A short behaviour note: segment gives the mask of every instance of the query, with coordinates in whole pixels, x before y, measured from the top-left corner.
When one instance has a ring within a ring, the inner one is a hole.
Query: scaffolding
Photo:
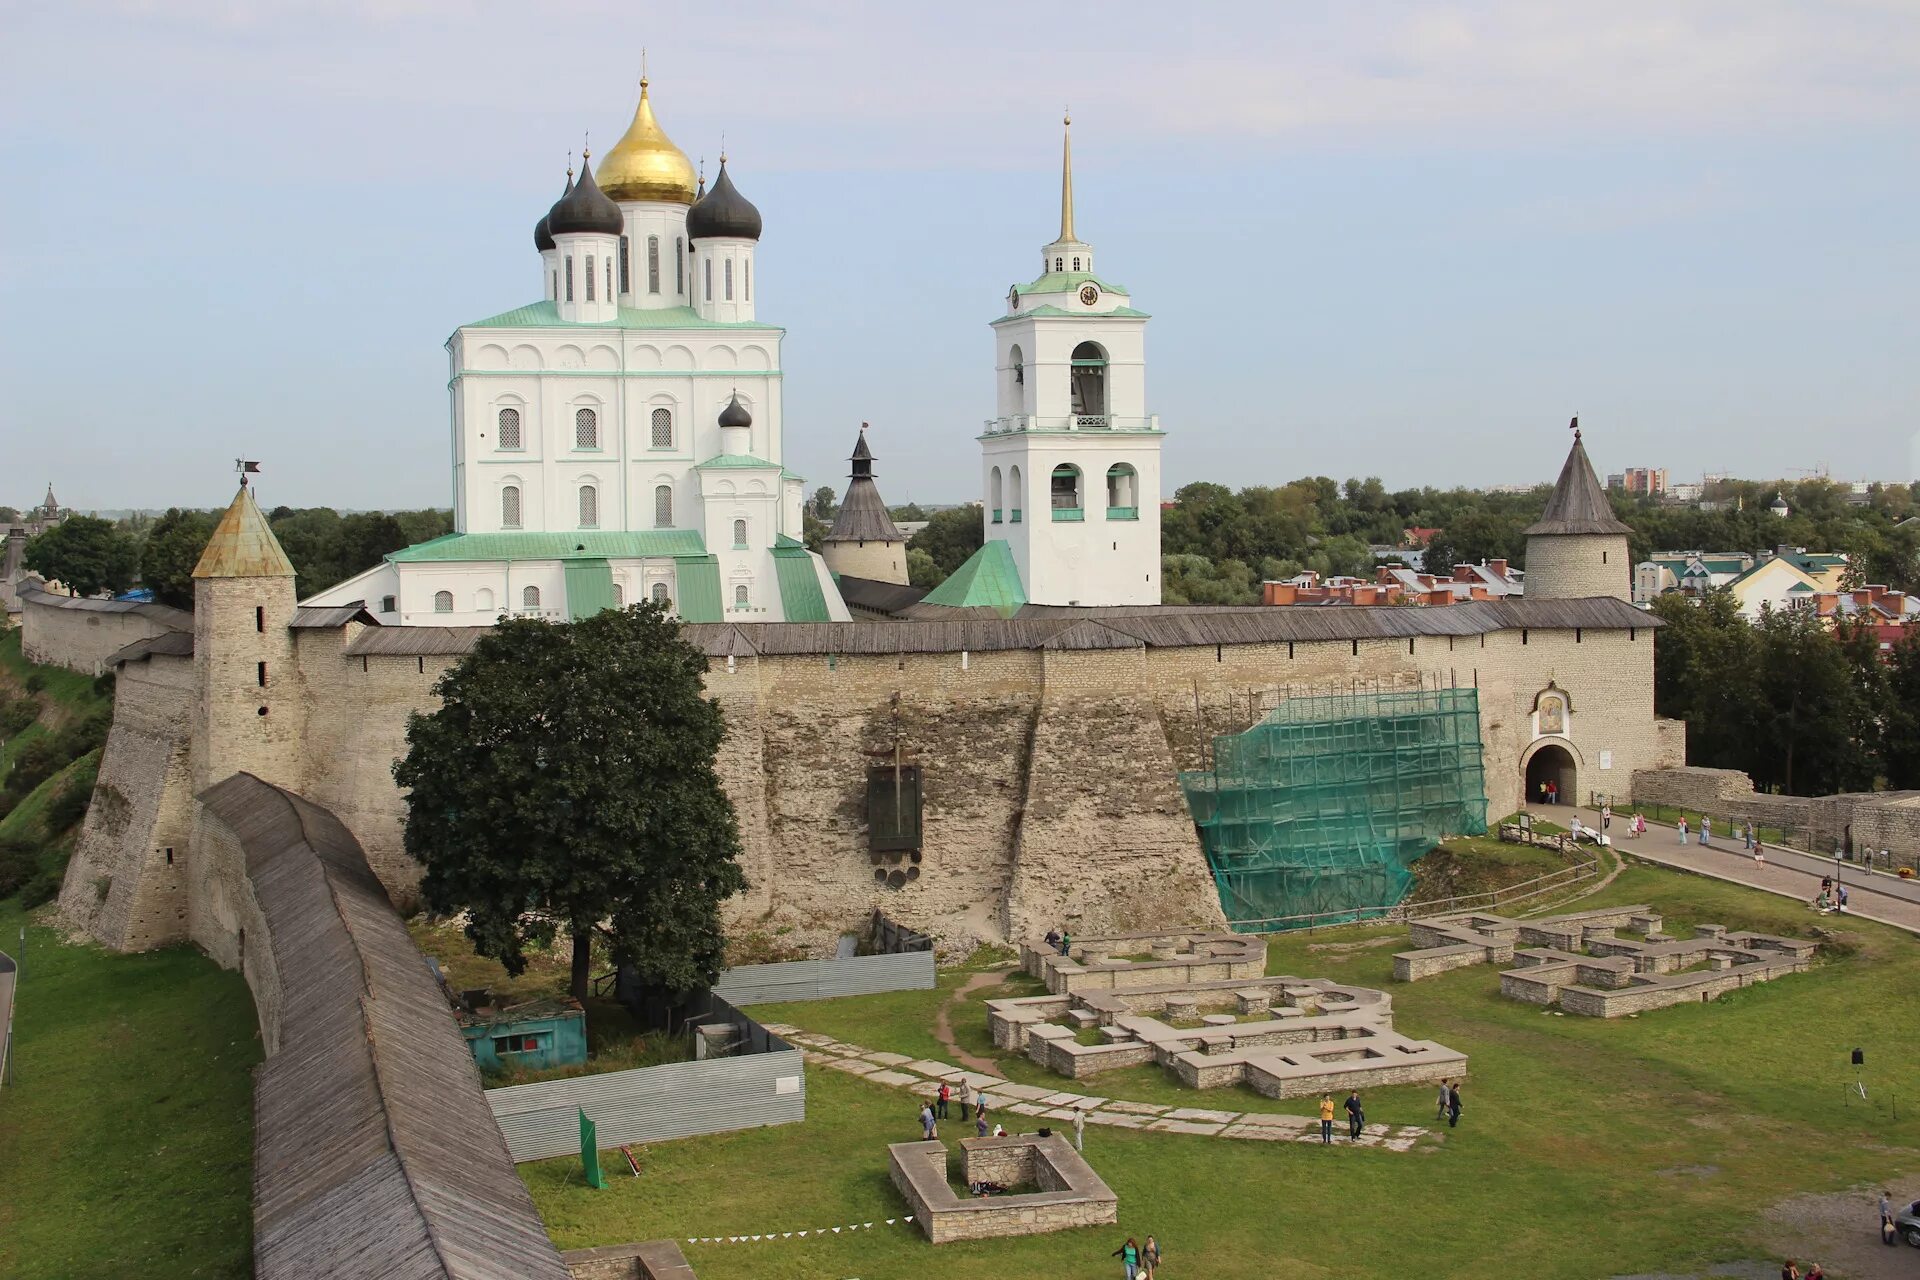
[[[1212,767],[1179,775],[1227,917],[1238,931],[1265,931],[1377,916],[1401,901],[1414,880],[1408,864],[1431,849],[1443,834],[1483,834],[1488,830],[1477,690],[1456,688],[1376,689],[1287,698],[1244,732],[1214,737]]]

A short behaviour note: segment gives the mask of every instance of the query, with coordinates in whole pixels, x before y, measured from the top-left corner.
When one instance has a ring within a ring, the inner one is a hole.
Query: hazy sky
[[[450,503],[445,339],[454,327],[540,296],[531,226],[558,192],[568,149],[614,142],[631,114],[644,44],[662,125],[690,155],[717,156],[723,130],[738,185],[763,211],[760,317],[786,327],[787,462],[815,482],[839,485],[858,422],[871,421],[882,489],[891,501],[974,499],[978,427],[993,408],[990,321],[1056,230],[1059,115],[1073,106],[1079,233],[1149,312],[1149,402],[1163,418],[1167,490],[1199,477],[1241,484],[1375,473],[1398,485],[1550,481],[1578,411],[1597,464],[1770,475],[1827,464],[1837,478],[1911,478],[1920,418],[1920,5],[1911,0],[1550,3],[1001,3],[517,3],[0,0],[0,503],[36,500],[47,481],[79,507],[223,503],[235,455],[265,459],[265,501],[362,507]]]

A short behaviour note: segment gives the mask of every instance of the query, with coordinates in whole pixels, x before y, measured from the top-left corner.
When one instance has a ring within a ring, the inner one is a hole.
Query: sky
[[[1709,472],[1908,481],[1920,465],[1920,5],[1910,0],[1612,0],[1608,4],[1327,2],[730,3],[141,0],[0,1],[0,503],[35,502],[47,483],[79,509],[224,504],[235,456],[263,459],[263,501],[359,509],[451,505],[446,339],[455,327],[541,296],[531,227],[558,193],[569,150],[612,144],[632,113],[644,47],[661,125],[710,171],[724,139],[737,185],[762,210],[759,316],[785,327],[787,464],[838,488],[859,422],[870,421],[881,489],[891,502],[976,500],[978,429],[994,408],[990,322],[1057,230],[1061,111],[1073,110],[1078,233],[1148,313],[1148,407],[1163,418],[1165,486],[1378,475],[1391,487],[1551,482],[1577,412],[1599,470],[1664,465],[1676,481]]]

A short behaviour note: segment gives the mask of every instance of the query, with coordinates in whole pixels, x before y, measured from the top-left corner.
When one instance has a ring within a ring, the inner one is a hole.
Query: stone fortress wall
[[[826,940],[881,906],[889,916],[958,946],[1070,925],[1076,932],[1221,922],[1220,906],[1175,773],[1206,766],[1212,735],[1240,731],[1282,699],[1353,687],[1453,683],[1479,689],[1490,819],[1520,806],[1526,756],[1549,741],[1572,753],[1583,790],[1624,790],[1633,771],[1670,768],[1683,760],[1684,727],[1652,716],[1652,629],[1507,627],[1478,634],[1239,643],[1119,644],[1096,622],[1034,638],[1014,623],[960,629],[982,646],[911,652],[762,652],[773,629],[715,626],[690,631],[709,653],[708,687],[728,715],[719,771],[740,818],[750,890],[728,908],[732,928],[790,927],[805,940]],[[122,690],[101,779],[128,795],[132,814],[114,821],[110,805],[90,815],[61,901],[112,946],[152,946],[184,935],[183,885],[163,851],[185,847],[193,791],[241,767],[329,809],[345,822],[398,902],[410,902],[420,872],[403,850],[404,801],[391,777],[409,713],[433,708],[432,683],[474,639],[468,630],[294,624],[291,599],[241,590],[196,627],[196,654],[145,653],[121,664]],[[895,757],[920,767],[924,800],[923,875],[897,889],[874,883],[865,835],[866,770]],[[1550,680],[1573,702],[1565,736],[1535,735],[1532,703]],[[181,768],[182,698],[191,701],[190,770]],[[269,663],[268,685],[258,686],[256,659]],[[821,626],[823,639],[852,633]]]
[[[96,676],[106,670],[109,658],[130,644],[192,629],[191,613],[153,603],[82,598],[46,592],[38,579],[28,579],[19,586],[23,654],[30,662],[57,666]]]
[[[1785,831],[1788,842],[1799,843],[1809,852],[1826,854],[1837,848],[1891,851],[1893,864],[1913,866],[1920,857],[1920,791],[1848,793],[1816,797],[1777,795],[1756,791],[1748,775],[1735,770],[1692,767],[1637,771],[1631,782],[1635,803],[1665,806]]]

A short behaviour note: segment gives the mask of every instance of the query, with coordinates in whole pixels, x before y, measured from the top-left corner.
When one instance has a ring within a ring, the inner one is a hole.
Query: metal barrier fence
[[[872,913],[870,927],[870,945],[873,952],[883,954],[929,952],[933,951],[933,941],[931,937],[890,920],[876,908]]]
[[[594,1121],[602,1148],[802,1121],[805,1117],[804,1071],[800,1051],[786,1049],[510,1086],[485,1092],[513,1160],[521,1162],[578,1153],[580,1143],[579,1111]]]
[[[900,990],[930,989],[935,986],[935,956],[930,950],[823,960],[810,960],[735,967],[722,972],[713,989],[716,995],[735,1005],[805,1001]]]

